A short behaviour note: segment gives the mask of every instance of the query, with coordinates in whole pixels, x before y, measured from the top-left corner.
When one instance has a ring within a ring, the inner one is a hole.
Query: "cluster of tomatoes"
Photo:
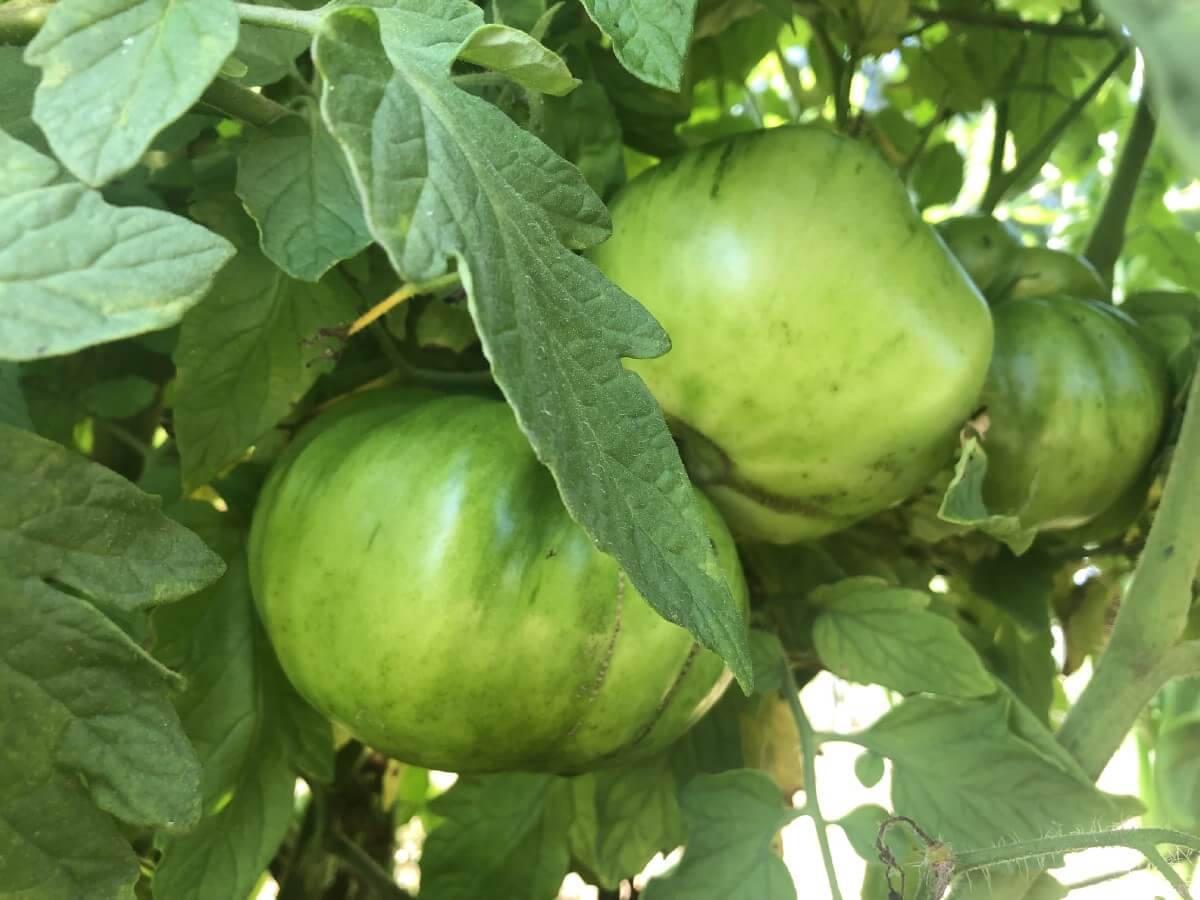
[[[914,209],[900,180],[869,148],[821,129],[782,128],[735,137],[673,158],[633,180],[613,202],[614,235],[589,253],[601,271],[649,309],[672,336],[672,350],[658,359],[627,361],[649,386],[667,418],[700,498],[719,560],[740,604],[747,601],[735,541],[796,542],[828,535],[906,500],[950,464],[966,424],[978,431],[990,460],[984,494],[988,507],[1038,529],[1072,529],[1099,517],[1140,481],[1160,440],[1167,404],[1166,368],[1135,322],[1106,301],[1110,291],[1085,261],[1050,249],[1025,247],[1006,227],[987,217],[963,217],[931,229]],[[362,740],[405,761],[454,771],[585,770],[662,749],[710,707],[729,680],[721,661],[650,609],[610,557],[599,552],[563,508],[552,478],[535,457],[506,404],[497,399],[407,388],[355,397],[335,405],[296,440],[275,468],[257,508],[250,549],[253,588],[266,629],[290,679],[313,704]]]

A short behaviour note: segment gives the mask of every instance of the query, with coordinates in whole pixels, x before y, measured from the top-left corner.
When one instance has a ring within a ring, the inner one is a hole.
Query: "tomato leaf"
[[[572,855],[605,887],[613,890],[630,872],[640,872],[657,852],[669,852],[684,841],[684,828],[668,757],[660,755],[644,763],[578,776],[568,781],[572,802],[572,817],[568,833]]]
[[[24,64],[21,47],[0,46],[0,101],[0,129],[43,152],[48,152],[44,136],[33,121],[31,112],[34,93],[41,73],[37,68]]]
[[[791,900],[796,897],[793,880],[784,862],[771,851],[770,843],[779,830],[801,814],[784,806],[776,783],[766,774],[752,770],[735,770],[713,775],[699,775],[684,788],[680,801],[688,832],[685,854],[678,867],[670,875],[650,880],[642,894],[645,900]]]
[[[297,57],[307,49],[311,39],[305,34],[281,29],[242,24],[239,29],[238,43],[232,57],[246,66],[246,72],[235,79],[241,84],[248,86],[262,86],[274,84],[289,75]],[[248,0],[256,5],[265,5],[290,8],[296,5],[278,0]],[[312,8],[313,3],[304,3],[302,8]]]
[[[93,603],[94,599],[117,614],[176,600],[206,586],[221,574],[224,565],[194,534],[163,516],[155,501],[112,472],[32,434],[0,424],[0,570],[0,692],[6,697],[5,736],[0,756],[0,858],[0,882],[8,890],[41,892],[44,896],[128,897],[137,874],[137,863],[110,814],[134,825],[179,829],[192,825],[200,815],[199,765],[166,694],[181,680],[155,661]]]
[[[112,815],[136,825],[186,829],[199,818],[199,765],[166,695],[169,688],[178,687],[178,679],[161,667],[95,606],[33,577],[14,579],[4,575],[0,582],[0,690],[6,698],[4,738],[0,759],[0,859],[0,880],[7,893],[53,897],[128,898],[138,874],[137,862]]]
[[[556,895],[570,866],[566,831],[569,818],[569,801],[561,780],[555,776],[513,773],[486,777],[460,778],[452,789],[431,803],[432,810],[447,820],[430,834],[423,849],[421,864],[423,900],[476,900],[481,897],[503,897],[507,900],[543,900]]]
[[[190,502],[173,512],[220,551],[229,566],[224,578],[202,593],[156,613],[157,659],[186,677],[188,686],[174,700],[184,728],[200,756],[205,819],[186,835],[160,835],[157,843],[164,854],[154,874],[157,894],[180,900],[248,896],[282,841],[293,816],[296,772],[328,780],[332,775],[332,735],[330,725],[297,696],[282,673],[256,617],[250,591],[242,530],[209,506]]]
[[[82,181],[97,187],[135,166],[157,133],[188,110],[213,80],[236,45],[239,29],[233,0],[79,0],[55,4],[25,54],[26,61],[42,68],[42,78],[34,99],[33,118],[45,133],[58,158]]]
[[[313,121],[305,116],[287,116],[254,133],[238,158],[237,193],[260,228],[262,249],[266,256],[293,279],[316,281],[338,262],[356,255],[371,242],[345,156],[319,119]]]
[[[556,96],[566,96],[579,85],[580,81],[572,76],[564,60],[528,34],[505,25],[495,24],[484,24],[475,29],[459,48],[458,59],[501,73],[527,89]]]
[[[567,508],[604,551],[612,553],[653,607],[724,658],[745,687],[752,680],[744,625],[707,538],[695,497],[656,403],[638,378],[620,367],[619,356],[650,357],[667,350],[667,338],[653,317],[568,247],[581,248],[604,238],[609,226],[607,211],[573,168],[487,103],[453,87],[448,65],[481,16],[477,7],[459,3],[341,9],[326,16],[316,42],[316,62],[326,81],[321,108],[333,134],[346,148],[366,207],[368,224],[402,278],[421,283],[444,273],[450,256],[456,260],[492,371],[539,456],[553,472]]]
[[[1027,712],[1020,716],[1008,694],[1001,692],[990,698],[967,701],[925,696],[909,697],[856,738],[863,746],[892,760],[892,808],[917,820],[931,835],[962,847],[987,847],[1002,833],[1011,841],[1033,839],[1050,832],[1115,823],[1131,813],[1127,801],[1099,792],[1078,767],[1049,752],[1054,737]]]
[[[816,589],[812,600],[824,607],[813,625],[813,639],[819,658],[832,672],[845,679],[866,684],[876,683],[903,693],[929,692],[961,697],[977,697],[992,693],[996,686],[975,651],[950,620],[929,610],[929,596],[921,591],[892,587],[881,579],[861,576]]]
[[[1031,546],[1036,535],[1036,529],[1024,526],[1016,514],[990,512],[983,498],[983,487],[987,471],[987,457],[979,438],[971,437],[963,443],[952,480],[947,488],[938,512],[939,518],[952,524],[974,527],[1004,543],[1016,554],[1024,553]]]
[[[1200,42],[1200,10],[1193,4],[1180,4],[1167,0],[1098,0],[1098,5],[1106,14],[1127,27],[1145,56],[1164,131],[1176,152],[1193,175],[1200,174],[1200,119],[1195,98],[1200,91],[1200,77],[1195,66],[1195,48]]]
[[[174,358],[178,373],[175,395],[175,422],[186,484],[195,487],[209,481],[276,425],[317,379],[332,366],[313,342],[321,328],[338,326],[353,318],[355,307],[354,295],[335,274],[318,283],[300,282],[287,277],[259,252],[254,224],[228,199],[213,198],[193,212],[228,237],[237,248],[237,256],[217,279],[207,297],[184,318]]]
[[[681,85],[685,58],[689,47],[695,18],[696,0],[582,0],[584,7],[601,31],[611,39],[616,56],[628,71],[646,83],[662,88],[678,91]]]
[[[155,383],[137,375],[127,375],[97,382],[89,386],[82,394],[80,398],[88,411],[101,418],[112,419],[129,418],[148,408],[157,396],[160,389]]]
[[[6,463],[0,471],[0,559],[9,578],[50,578],[66,587],[123,610],[141,609],[180,599],[206,586],[222,573],[224,565],[197,537],[162,515],[156,499],[142,493],[114,472],[33,435],[0,424],[0,456]]]
[[[67,353],[83,347],[173,325],[200,298],[233,251],[227,242],[179,216],[155,210],[109,206],[98,193],[76,184],[47,185],[58,168],[45,157],[0,132],[0,216],[0,358],[27,360]]]
[[[18,364],[0,361],[0,423],[32,431],[33,426],[19,378],[20,373]]]

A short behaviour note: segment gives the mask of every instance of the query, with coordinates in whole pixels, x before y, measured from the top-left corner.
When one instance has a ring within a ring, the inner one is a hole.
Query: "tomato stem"
[[[821,813],[817,792],[817,783],[815,763],[819,745],[813,728],[799,699],[799,687],[785,657],[780,658],[784,673],[783,690],[799,732],[804,778],[805,803],[800,812],[811,817],[820,847],[832,900],[843,900],[837,879],[828,837],[828,824]]]
[[[1156,124],[1149,100],[1149,91],[1144,89],[1138,102],[1135,115],[1102,208],[1089,239],[1084,255],[1095,267],[1107,284],[1112,285],[1115,265],[1124,244],[1126,225],[1141,174],[1154,138]]]
[[[1200,494],[1200,378],[1194,376],[1180,434],[1166,478],[1163,497],[1115,623],[1108,647],[1098,662],[1094,676],[1067,715],[1057,739],[1093,778],[1097,777],[1134,723],[1142,707],[1165,682],[1195,670],[1200,651],[1196,641],[1181,642],[1192,597],[1192,584],[1200,563],[1200,504],[1194,501]]]
[[[1021,184],[1042,166],[1067,129],[1098,94],[1103,87],[1130,55],[1131,48],[1127,45],[1121,47],[1108,63],[1078,97],[1071,102],[1033,145],[1021,155],[1013,168],[990,180],[980,208],[989,214],[1010,191]]]
[[[208,86],[201,96],[200,102],[229,117],[260,127],[267,125],[289,113],[288,108],[259,93],[240,86],[226,79],[218,78]]]

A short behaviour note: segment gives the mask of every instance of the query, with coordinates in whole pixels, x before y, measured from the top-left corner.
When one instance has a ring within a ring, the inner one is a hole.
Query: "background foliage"
[[[813,546],[744,549],[756,602],[749,642],[707,542],[681,463],[652,397],[618,359],[661,354],[667,338],[652,317],[575,253],[607,236],[605,199],[652,162],[722,135],[792,123],[825,123],[878,148],[931,222],[972,209],[992,210],[1033,243],[1085,253],[1112,272],[1116,295],[1200,292],[1200,121],[1193,61],[1200,13],[1168,0],[581,0],[346,0],[272,5],[221,0],[11,0],[0,4],[0,688],[0,897],[245,897],[273,878],[281,897],[403,896],[390,871],[398,835],[426,834],[420,859],[421,898],[553,898],[570,870],[615,898],[657,853],[684,846],[679,865],[644,888],[646,898],[793,898],[796,887],[771,842],[798,815],[844,831],[870,866],[861,897],[891,899],[876,837],[887,810],[869,806],[826,824],[811,790],[818,738],[861,746],[857,777],[870,785],[889,772],[893,808],[964,851],[1110,825],[1143,811],[1146,824],[1197,830],[1196,682],[1175,682],[1139,719],[1147,773],[1138,801],[1096,791],[1097,766],[1054,732],[1069,717],[1060,681],[1103,649],[1161,491],[1162,452],[1146,499],[1112,530],[1039,542],[1022,557],[935,515],[948,476],[902,507]],[[569,778],[524,774],[461,779],[445,793],[430,772],[392,763],[331,729],[288,686],[255,617],[246,574],[245,533],[264,471],[298,426],[345,392],[399,381],[500,387],[578,520],[662,612],[725,657],[742,684],[666,755],[632,767]],[[856,734],[814,735],[795,694],[819,670],[893,691],[892,710]],[[1200,316],[1195,299],[1150,304],[1144,322],[1172,359],[1179,425]],[[1063,889],[1029,865],[956,887],[956,896],[1059,897]],[[910,868],[905,897],[934,889],[933,849],[896,827],[885,845]],[[356,332],[349,324],[389,295],[407,300]]]

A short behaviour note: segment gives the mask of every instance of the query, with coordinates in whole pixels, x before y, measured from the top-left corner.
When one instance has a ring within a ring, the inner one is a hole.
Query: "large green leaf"
[[[8,578],[36,577],[52,579],[70,589],[124,610],[140,609],[180,599],[201,589],[221,574],[224,565],[191,533],[163,516],[156,501],[110,470],[29,433],[0,425],[0,529],[0,561]]]
[[[823,608],[813,625],[813,640],[820,659],[833,673],[850,680],[878,684],[905,693],[927,692],[973,698],[991,693],[996,687],[977,654],[950,620],[929,610],[929,596],[921,592],[890,586],[881,579],[859,576],[816,590],[812,599]]]
[[[293,278],[314,282],[336,263],[356,255],[371,241],[344,153],[319,120],[300,116],[287,116],[254,133],[239,156],[237,192],[260,227],[262,249],[268,258]]]
[[[480,26],[466,38],[459,51],[458,59],[502,73],[528,89],[556,96],[564,96],[576,88],[580,82],[572,76],[564,60],[528,34],[502,24],[485,24]]]
[[[784,805],[775,782],[766,774],[752,770],[735,770],[713,775],[698,775],[682,792],[681,805],[687,825],[687,842],[683,859],[673,874],[651,881],[641,895],[647,900],[794,900],[797,892],[785,862],[773,853],[769,845],[778,831],[800,814]]]
[[[43,897],[127,898],[138,873],[137,862],[113,817],[138,826],[178,830],[194,825],[200,813],[199,765],[167,695],[181,681],[142,650],[96,604],[113,611],[131,611],[178,599],[203,588],[221,574],[224,565],[193,533],[164,517],[155,501],[112,472],[28,432],[0,424],[0,569],[0,695],[5,698],[3,739],[0,743],[0,884],[6,894]]]
[[[676,795],[676,785],[667,756],[661,755],[641,763],[579,776],[569,780],[573,813],[568,834],[573,857],[607,888],[615,889],[623,878],[642,870],[657,852],[669,852],[684,841],[683,823]]]
[[[502,897],[506,900],[543,900],[555,896],[570,866],[566,830],[571,812],[564,782],[556,776],[512,773],[481,778],[462,778],[449,792],[433,802],[432,810],[447,820],[432,832],[424,845],[421,862],[421,900],[477,900],[484,897]]]
[[[87,346],[166,327],[177,322],[184,312],[198,301],[233,251],[226,241],[181,217],[155,210],[109,206],[98,193],[77,184],[49,184],[58,169],[52,161],[0,132],[0,281],[0,359],[29,360],[68,353]]]
[[[26,61],[42,68],[42,79],[35,94],[34,119],[46,135],[57,156],[80,180],[98,187],[134,166],[161,129],[188,111],[215,77],[238,41],[238,21],[234,0],[63,0],[52,7],[45,24],[27,48]]]
[[[335,274],[316,284],[292,280],[261,254],[253,224],[230,198],[216,197],[195,208],[194,212],[234,242],[238,255],[218,277],[209,295],[184,318],[174,358],[178,373],[175,394],[175,422],[186,484],[196,487],[210,480],[274,427],[331,364],[312,342],[322,328],[338,327],[354,317],[356,296]]]
[[[328,778],[332,775],[332,737],[330,724],[309,708],[295,693],[281,671],[254,612],[245,557],[245,535],[241,528],[208,505],[194,503],[181,505],[174,513],[220,552],[229,565],[225,576],[207,591],[155,613],[156,658],[187,678],[187,687],[175,699],[184,728],[200,756],[205,816],[198,827],[183,835],[163,835],[158,842],[163,853],[154,878],[156,896],[178,900],[248,896],[278,848],[293,817],[296,772]]]
[[[608,214],[577,171],[489,104],[454,87],[448,69],[462,41],[478,26],[480,11],[467,2],[433,3],[429,0],[380,0],[376,8],[352,7],[328,14],[316,42],[316,62],[325,79],[321,108],[333,134],[347,150],[366,209],[368,225],[402,278],[419,283],[443,274],[451,257],[469,293],[470,307],[495,376],[538,454],[553,472],[567,507],[603,550],[612,553],[655,608],[723,657],[745,685],[751,678],[744,625],[718,567],[693,492],[656,403],[639,379],[620,365],[620,356],[649,357],[667,350],[667,337],[649,314],[572,250],[594,243],[608,234]]]
[[[922,696],[908,698],[856,738],[862,745],[892,760],[892,799],[895,812],[912,817],[928,832],[965,850],[991,846],[1002,840],[1030,840],[1055,831],[1111,825],[1132,812],[1120,799],[1100,793],[1083,773],[1055,751],[1054,737],[1027,712],[1017,709],[1008,694],[1001,693],[985,700],[964,701]]]
[[[690,43],[695,18],[696,0],[580,0],[601,30],[612,40],[613,50],[627,70],[648,84],[672,90],[680,89],[684,63]]]

